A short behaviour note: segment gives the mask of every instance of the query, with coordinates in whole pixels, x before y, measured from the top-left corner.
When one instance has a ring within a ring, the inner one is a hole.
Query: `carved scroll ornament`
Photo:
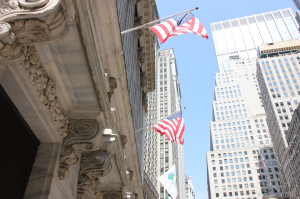
[[[77,199],[82,199],[86,190],[90,188],[93,190],[98,199],[104,198],[103,196],[103,192],[101,192],[100,188],[99,177],[101,177],[105,176],[110,172],[112,167],[110,159],[107,153],[103,151],[95,151],[91,152],[83,152],[82,157],[80,170],[79,175],[78,184],[77,195]]]
[[[64,140],[61,153],[60,162],[60,167],[58,172],[58,176],[61,181],[66,177],[69,167],[77,163],[78,162],[78,158],[76,154],[77,151],[91,151],[96,150],[100,148],[103,142],[102,134],[100,131],[99,125],[96,120],[70,120],[68,124],[68,128],[67,135]]]
[[[23,54],[22,50],[26,44],[47,43],[55,42],[64,37],[68,31],[68,27],[65,21],[64,13],[62,8],[60,5],[59,0],[29,0],[31,1],[23,0],[5,0],[4,4],[0,11],[0,60],[11,60],[19,57]]]

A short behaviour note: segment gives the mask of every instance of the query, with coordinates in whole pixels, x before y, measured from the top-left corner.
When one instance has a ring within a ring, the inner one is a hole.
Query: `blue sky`
[[[160,45],[160,49],[164,49],[173,47],[175,52],[181,88],[182,98],[182,107],[187,107],[182,114],[186,124],[184,150],[185,156],[185,173],[192,176],[196,195],[196,199],[207,199],[207,188],[206,153],[209,149],[209,123],[212,119],[212,109],[213,91],[215,79],[214,76],[218,70],[210,27],[211,22],[217,22],[276,10],[288,8],[296,9],[292,0],[226,0],[228,1],[220,0],[205,1],[193,0],[156,0],[160,18],[175,14],[198,6],[199,10],[192,12],[201,22],[207,31],[210,38],[206,40],[199,36],[191,34],[187,34],[169,38],[164,44]]]

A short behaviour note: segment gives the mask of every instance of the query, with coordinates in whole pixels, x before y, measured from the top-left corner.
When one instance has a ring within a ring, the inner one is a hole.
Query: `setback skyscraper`
[[[290,7],[286,9],[250,16],[239,18],[211,24],[211,27],[219,69],[220,73],[228,69],[228,65],[226,61],[232,58],[240,58],[244,59],[257,57],[257,46],[264,43],[272,43],[280,41],[285,41],[295,39],[300,39],[300,35],[298,29],[298,25],[295,20],[295,15]]]
[[[260,199],[268,195],[282,196],[280,166],[276,160],[277,154],[273,148],[273,144],[271,138],[272,131],[269,131],[267,124],[267,116],[261,98],[261,92],[256,77],[256,62],[258,46],[264,43],[270,44],[280,41],[285,41],[300,38],[300,36],[294,14],[289,7],[288,9],[280,10],[211,24],[212,31],[216,54],[220,73],[216,73],[215,98],[213,105],[213,120],[210,125],[210,139],[211,151],[207,152],[208,187],[209,191],[209,198],[227,198],[227,197]]]
[[[260,92],[256,78],[256,60],[235,59],[228,62],[230,66],[231,70],[216,74],[215,99],[213,103],[213,120],[210,124],[210,142],[211,150],[207,152],[208,190],[210,199],[219,198],[235,197],[240,199],[246,197],[253,199],[260,199],[270,193],[277,195],[281,195],[279,178],[279,171],[266,122],[266,116],[260,98]],[[265,168],[262,157],[265,157]]]

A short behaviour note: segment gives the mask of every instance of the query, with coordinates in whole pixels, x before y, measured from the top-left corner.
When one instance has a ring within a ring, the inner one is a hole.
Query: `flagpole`
[[[139,129],[136,131],[134,132],[136,133],[152,125],[153,124],[154,124],[168,117],[173,114],[182,110],[186,108],[187,107],[185,107],[181,109],[172,113],[169,115],[163,118],[151,123],[148,125],[147,125],[144,127],[140,129]]]
[[[166,19],[182,14],[188,12],[195,10],[195,9],[198,10],[198,7],[195,7],[195,8],[182,12],[166,17],[161,19],[155,20],[151,22],[147,23],[137,27],[126,30],[121,32],[121,35],[131,32],[135,30],[141,29],[141,28],[157,23],[155,22],[159,22]]]

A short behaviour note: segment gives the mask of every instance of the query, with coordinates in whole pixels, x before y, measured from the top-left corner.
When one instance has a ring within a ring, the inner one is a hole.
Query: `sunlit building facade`
[[[292,40],[294,41],[278,42],[272,45],[263,44],[259,46],[259,53],[260,57],[257,61],[257,79],[259,83],[262,95],[262,99],[267,117],[267,121],[268,127],[271,133],[271,137],[273,142],[278,164],[282,174],[281,179],[283,187],[282,188],[285,197],[292,198],[298,198],[300,191],[299,185],[300,181],[296,176],[299,174],[298,169],[300,169],[300,162],[297,158],[300,153],[300,149],[294,146],[297,144],[299,132],[298,131],[297,136],[288,136],[288,129],[291,133],[294,124],[291,125],[291,120],[295,110],[299,106],[300,96],[300,63],[299,65],[300,56],[299,52],[300,48],[300,40]]]
[[[272,43],[280,41],[286,41],[294,39],[300,39],[300,35],[298,29],[298,25],[295,19],[295,15],[290,7],[286,9],[250,16],[229,20],[210,24],[212,32],[219,69],[220,73],[228,69],[228,65],[226,61],[232,58],[239,58],[244,59],[257,57],[257,46],[264,43]]]
[[[164,199],[168,197],[168,193],[159,181],[157,181],[157,178],[167,172],[175,163],[176,167],[177,180],[178,198],[186,198],[185,187],[184,151],[183,145],[170,142],[166,137],[154,131],[152,127],[155,122],[168,116],[181,108],[181,94],[175,55],[173,47],[168,49],[160,50],[159,49],[156,64],[156,90],[148,94],[147,98],[148,100],[148,111],[145,123],[150,126],[146,129],[145,133],[144,168],[146,173],[150,173],[149,177],[158,192],[160,199]],[[170,162],[178,158],[178,160],[172,163]],[[158,172],[152,172],[160,168]],[[161,168],[166,165],[167,167]]]
[[[255,199],[259,199],[271,194],[281,196],[281,188],[280,183],[279,170],[276,159],[266,120],[266,115],[260,97],[260,91],[256,77],[256,60],[234,59],[228,61],[231,70],[216,74],[215,97],[213,104],[213,120],[210,124],[210,151],[207,152],[207,169],[208,189],[209,199],[223,199],[232,197],[239,199],[248,198]],[[265,163],[266,167],[264,167],[262,157],[265,158]]]

